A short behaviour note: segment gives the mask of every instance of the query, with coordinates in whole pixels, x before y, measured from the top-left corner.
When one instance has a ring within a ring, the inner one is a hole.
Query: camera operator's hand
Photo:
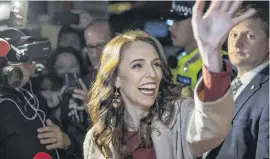
[[[234,14],[241,5],[243,1],[217,1],[219,0],[212,1],[210,6],[206,13],[203,16],[203,12],[205,5],[205,1],[197,0],[193,8],[192,25],[194,34],[194,38],[196,39],[204,64],[211,72],[220,72],[222,68],[222,54],[221,52],[222,46],[226,39],[228,34],[232,27],[233,27],[242,21],[254,15],[256,11],[253,9],[248,10],[244,13],[234,18]]]
[[[73,98],[81,100],[83,102],[83,106],[87,105],[88,101],[89,101],[88,94],[88,90],[86,86],[82,80],[83,79],[79,78],[79,81],[82,89],[74,89],[74,93],[72,94]]]
[[[54,124],[51,120],[47,119],[46,121],[47,127],[44,127],[40,128],[37,130],[39,134],[38,135],[39,140],[40,138],[40,143],[46,145],[46,149],[50,150],[55,149],[63,149],[67,150],[71,144],[71,141],[67,134],[62,131],[60,127]]]

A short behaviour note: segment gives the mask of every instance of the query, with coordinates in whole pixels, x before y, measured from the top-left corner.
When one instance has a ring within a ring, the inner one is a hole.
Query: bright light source
[[[15,1],[11,1],[10,6],[11,4],[12,9],[10,13],[9,24],[10,26],[18,28],[24,28],[27,23],[28,7],[29,4],[28,1],[21,1],[17,0]]]
[[[13,5],[17,8],[21,7],[21,3],[17,1],[15,1],[14,0]]]
[[[19,13],[19,9],[14,8],[12,11],[12,12],[17,13]]]
[[[118,3],[110,4],[108,5],[108,9],[109,13],[118,14],[120,14],[131,9],[132,7],[131,3],[127,2],[122,2],[124,3]]]
[[[170,20],[170,19],[166,21],[167,25],[172,26],[173,24],[173,20]]]

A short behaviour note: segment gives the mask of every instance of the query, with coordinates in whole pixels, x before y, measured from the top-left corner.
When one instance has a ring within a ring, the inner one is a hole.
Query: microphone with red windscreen
[[[48,154],[44,152],[38,152],[34,157],[33,159],[52,159],[52,157]]]
[[[6,56],[9,51],[10,51],[10,47],[9,43],[5,40],[1,38],[0,39],[0,57]]]

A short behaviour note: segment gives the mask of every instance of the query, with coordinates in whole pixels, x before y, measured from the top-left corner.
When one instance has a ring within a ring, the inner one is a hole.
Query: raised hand
[[[192,25],[194,36],[197,42],[204,63],[211,71],[215,72],[219,72],[222,66],[221,54],[221,50],[222,46],[225,41],[230,30],[236,25],[242,21],[250,17],[256,13],[256,9],[249,9],[244,13],[236,17],[234,15],[238,8],[242,5],[242,1],[226,1],[212,0],[209,8],[203,16],[203,11],[205,6],[205,2],[201,0],[197,0],[193,8]]]

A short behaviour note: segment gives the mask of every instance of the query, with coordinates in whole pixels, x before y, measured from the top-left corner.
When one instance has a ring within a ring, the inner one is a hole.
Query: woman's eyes
[[[142,64],[134,64],[132,67],[133,69],[136,68],[142,68]]]
[[[237,37],[237,33],[231,33],[230,36],[234,38],[236,38]]]
[[[253,34],[249,33],[248,32],[247,37],[250,39],[254,39],[255,37]]]
[[[246,36],[248,39],[254,39],[255,38],[254,34],[250,33],[247,33]],[[237,33],[231,33],[230,36],[235,39],[236,38],[239,36]]]
[[[155,68],[156,67],[160,67],[160,63],[154,63]]]
[[[134,64],[132,67],[133,69],[138,68],[142,68],[144,66],[141,64]],[[156,67],[160,67],[160,63],[154,63],[153,66]]]

